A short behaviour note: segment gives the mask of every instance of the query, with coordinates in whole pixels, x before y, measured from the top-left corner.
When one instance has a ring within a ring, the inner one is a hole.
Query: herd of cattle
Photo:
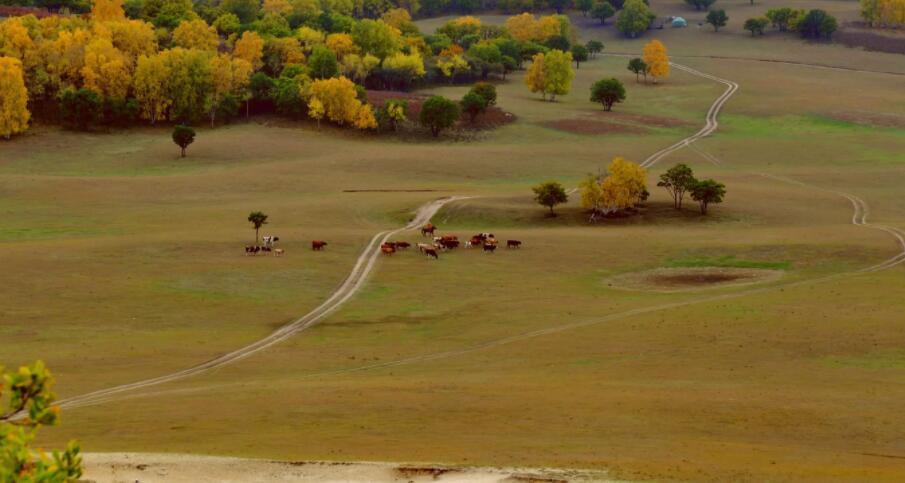
[[[436,228],[433,224],[429,223],[421,228],[421,237],[432,237],[434,243],[417,243],[417,250],[428,258],[439,259],[439,252],[456,249],[461,245],[457,236],[453,235],[434,236]],[[464,243],[465,248],[482,248],[484,253],[492,253],[496,250],[498,242],[492,233],[480,233],[473,236]],[[281,256],[286,252],[281,248],[275,248],[274,244],[279,241],[279,237],[271,236],[263,236],[263,246],[254,245],[245,247],[245,256],[254,256],[260,253],[271,253],[275,256]],[[398,251],[410,248],[411,244],[405,241],[383,242],[380,248],[383,255],[392,255]],[[321,251],[329,244],[325,241],[315,239],[311,244],[312,251]],[[507,249],[521,248],[522,241],[509,239],[506,243]]]

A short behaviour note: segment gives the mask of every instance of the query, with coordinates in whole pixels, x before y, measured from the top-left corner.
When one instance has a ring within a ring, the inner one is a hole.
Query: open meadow
[[[76,437],[87,452],[161,452],[292,460],[431,462],[473,466],[521,466],[604,470],[615,480],[905,480],[905,296],[902,257],[905,242],[896,238],[905,227],[905,56],[855,49],[774,32],[753,39],[740,23],[778,2],[726,0],[729,26],[715,34],[683,1],[650,1],[660,15],[685,15],[690,27],[649,31],[634,41],[575,13],[582,40],[601,39],[606,49],[577,69],[571,93],[550,104],[527,90],[520,70],[497,84],[499,107],[515,116],[514,123],[454,139],[381,137],[270,116],[211,129],[202,127],[184,159],[164,126],[84,133],[41,124],[0,147],[0,285],[0,361],[10,368],[42,358],[55,374],[61,400],[187,369],[259,340],[316,308],[341,286],[376,233],[405,227],[420,206],[447,196],[466,197],[444,204],[432,219],[441,234],[491,233],[524,245],[491,253],[459,248],[430,261],[413,249],[378,258],[363,284],[342,306],[306,329],[232,363],[182,379],[64,406],[62,426],[42,432],[41,443],[54,448]],[[724,104],[715,133],[666,156],[648,169],[649,199],[637,215],[589,224],[575,192],[553,218],[532,200],[531,185],[553,179],[571,188],[619,155],[637,162],[698,131],[725,85],[679,69],[658,84],[638,83],[624,65],[651,37],[664,41],[673,62],[738,84],[739,90]],[[727,185],[727,198],[702,217],[692,202],[679,212],[656,180],[678,161]],[[699,280],[662,287],[649,282],[657,269],[713,266],[769,275],[720,286]],[[270,215],[262,233],[278,235],[286,256],[244,256],[243,247],[256,241],[246,215],[256,209]],[[608,112],[587,99],[593,81],[615,76],[626,85],[627,99]],[[807,0],[795,6],[823,8],[842,18],[857,17],[858,2]],[[464,85],[429,89],[457,100],[469,89]],[[449,18],[419,20],[421,31],[430,32]],[[418,230],[404,230],[392,239],[422,242]],[[330,242],[320,253],[309,249],[312,239]],[[502,23],[504,16],[485,16],[485,23]]]

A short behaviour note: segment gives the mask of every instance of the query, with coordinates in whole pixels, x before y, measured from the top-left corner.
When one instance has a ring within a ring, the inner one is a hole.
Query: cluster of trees
[[[189,2],[180,10],[174,0],[145,0],[139,10],[119,0],[96,0],[89,16],[12,17],[0,23],[0,135],[6,137],[25,130],[31,117],[62,122],[74,128],[88,129],[98,124],[119,125],[164,121],[191,124],[207,118],[213,126],[243,113],[274,111],[286,115],[324,120],[361,129],[372,129],[379,124],[374,108],[367,103],[364,87],[403,90],[428,81],[471,82],[519,69],[525,61],[556,50],[577,53],[578,62],[601,50],[603,44],[574,45],[577,34],[567,16],[522,14],[508,20],[505,27],[483,25],[474,17],[457,17],[441,27],[435,35],[423,36],[414,25],[407,9],[386,10],[378,19],[356,19],[335,11],[310,10],[321,14],[295,18],[304,1],[266,0],[260,10],[257,1],[224,0],[211,12]],[[563,90],[562,83],[551,78],[552,94]]]
[[[725,185],[712,179],[699,180],[695,178],[693,170],[685,164],[677,164],[661,175],[657,185],[666,189],[673,198],[675,209],[681,209],[685,195],[689,193],[693,200],[698,202],[701,213],[706,215],[710,204],[721,203],[726,193]]]
[[[575,0],[575,7],[585,15],[600,20],[601,25],[606,25],[606,20],[617,15],[616,28],[624,35],[633,38],[649,29],[656,15],[650,8],[648,0]]]
[[[650,196],[646,186],[647,170],[635,163],[620,157],[615,157],[611,162],[605,175],[596,175],[590,174],[584,178],[580,184],[581,200],[582,207],[590,212],[590,221],[594,221],[599,215],[607,215],[634,208],[638,204],[644,201]]]
[[[0,482],[65,482],[78,480],[83,472],[79,444],[72,440],[63,451],[55,451],[49,456],[43,451],[32,446],[38,432],[42,426],[52,426],[59,423],[59,408],[53,405],[56,398],[51,390],[55,379],[40,360],[33,365],[20,367],[16,372],[5,372],[0,368],[3,381],[0,385],[0,401],[5,401],[5,407],[0,408]]]
[[[646,83],[649,75],[656,84],[659,79],[668,77],[670,73],[670,62],[665,45],[660,41],[655,39],[644,46],[641,58],[633,58],[629,60],[627,67],[628,70],[636,74],[636,82],[640,80],[642,74]]]
[[[752,36],[763,35],[768,24],[782,32],[797,32],[805,38],[829,38],[838,28],[838,23],[835,17],[820,9],[814,9],[807,11],[803,9],[794,9],[788,7],[769,9],[764,16],[747,19],[743,25],[744,29],[750,31]]]
[[[861,0],[861,15],[871,26],[892,27],[901,27],[905,26],[905,0]]]

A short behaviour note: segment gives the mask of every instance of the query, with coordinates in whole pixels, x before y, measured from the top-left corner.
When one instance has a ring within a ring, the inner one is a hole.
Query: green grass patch
[[[709,257],[691,256],[669,260],[664,266],[672,268],[705,267],[736,268],[770,269],[779,270],[787,270],[791,268],[790,262],[786,261],[763,261],[745,260],[739,259],[732,255],[718,257]]]
[[[892,349],[872,352],[856,356],[833,356],[825,358],[824,362],[831,367],[846,368],[881,369],[905,369],[905,349]]]

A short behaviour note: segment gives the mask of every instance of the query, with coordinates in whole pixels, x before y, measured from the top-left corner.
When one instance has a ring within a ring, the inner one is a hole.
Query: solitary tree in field
[[[624,85],[614,77],[610,79],[603,79],[594,83],[591,88],[591,95],[590,100],[593,102],[598,102],[602,104],[605,111],[611,111],[612,105],[623,101],[626,97]]]
[[[196,133],[192,128],[184,125],[178,125],[174,127],[172,135],[173,142],[181,148],[181,157],[185,157],[187,147],[194,142],[194,140]]]
[[[674,199],[674,208],[681,209],[684,197],[686,193],[694,188],[698,181],[694,177],[692,169],[683,163],[680,163],[667,170],[666,172],[660,175],[660,180],[656,185],[666,189]]]
[[[629,61],[628,66],[628,70],[636,74],[636,82],[640,81],[639,80],[639,76],[643,74],[646,80],[647,73],[648,67],[646,63],[640,58],[634,58]]]
[[[258,245],[259,235],[259,230],[263,225],[267,224],[267,220],[268,216],[262,212],[258,211],[254,211],[249,214],[247,220],[253,224],[256,233],[256,237],[255,244]]]
[[[67,482],[79,480],[83,473],[79,444],[71,440],[64,451],[54,451],[51,459],[42,451],[31,447],[37,432],[42,426],[53,426],[59,423],[59,407],[53,405],[56,396],[50,391],[55,380],[40,360],[33,365],[20,367],[18,371],[6,373],[0,368],[4,383],[0,385],[0,400],[7,401],[8,407],[0,407],[0,482]],[[3,391],[8,391],[8,396]]]
[[[602,42],[595,40],[591,40],[587,42],[586,47],[592,58],[595,58],[597,54],[601,52],[604,48],[604,44]]]
[[[535,195],[535,201],[540,205],[548,207],[550,211],[550,216],[555,216],[553,209],[556,205],[564,203],[568,201],[568,196],[564,188],[559,182],[549,181],[540,184],[532,188]]]
[[[573,45],[571,48],[572,57],[575,62],[576,69],[579,68],[580,62],[584,62],[588,60],[589,56],[588,50],[585,46],[579,45]]]
[[[705,21],[713,26],[714,31],[718,31],[722,27],[726,25],[728,21],[728,16],[724,10],[720,9],[721,10],[713,10],[709,11]]]
[[[655,39],[644,46],[643,51],[643,60],[647,67],[647,73],[651,75],[656,83],[658,78],[663,77],[668,77],[670,72],[670,67],[666,47],[660,41]]]
[[[691,191],[692,199],[699,203],[702,214],[707,215],[708,205],[712,203],[721,203],[726,193],[725,185],[712,179],[706,179],[696,183]]]

